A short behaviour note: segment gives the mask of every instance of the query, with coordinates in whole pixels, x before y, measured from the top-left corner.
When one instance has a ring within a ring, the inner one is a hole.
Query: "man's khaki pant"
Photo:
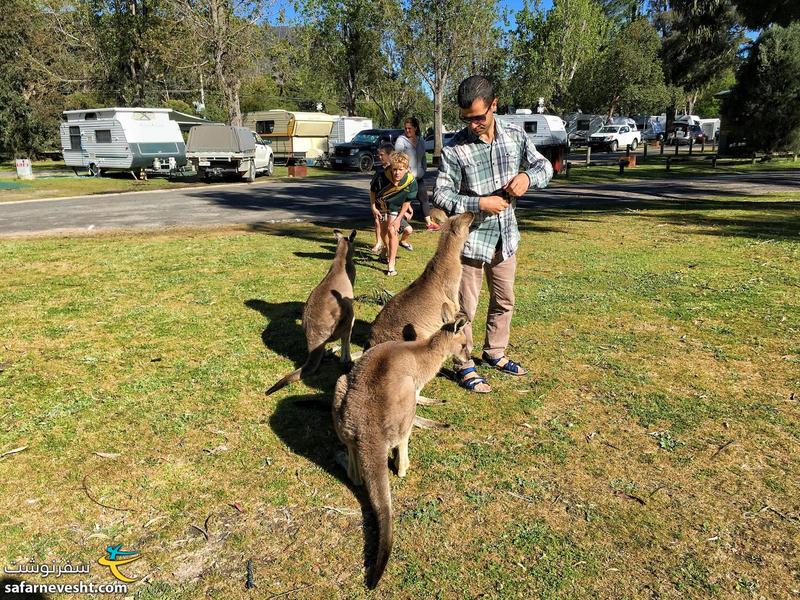
[[[477,260],[462,258],[462,275],[459,294],[461,308],[468,316],[470,321],[474,318],[482,285],[484,271],[490,294],[483,351],[492,359],[503,357],[509,341],[511,322],[515,300],[514,291],[516,264],[516,254],[503,261],[502,250],[497,250],[491,263],[487,264]],[[471,322],[465,328],[468,349],[471,353],[474,344]],[[464,363],[453,362],[455,370],[474,366],[474,361]]]

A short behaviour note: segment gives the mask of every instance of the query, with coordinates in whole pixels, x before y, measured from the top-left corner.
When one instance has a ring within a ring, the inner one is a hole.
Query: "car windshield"
[[[372,143],[378,142],[379,135],[378,133],[364,132],[359,132],[352,140],[353,142]]]
[[[585,131],[589,129],[590,127],[590,121],[588,120],[580,120],[578,121],[577,122],[576,129],[580,131]]]
[[[619,127],[609,126],[605,126],[600,129],[600,133],[616,133],[619,131]]]

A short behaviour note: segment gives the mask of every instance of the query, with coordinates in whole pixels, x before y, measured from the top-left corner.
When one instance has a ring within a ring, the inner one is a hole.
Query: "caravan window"
[[[86,112],[84,119],[87,120],[97,120],[97,114],[93,112],[88,112],[87,114]]]
[[[526,121],[524,124],[524,131],[529,134],[536,134],[537,132],[538,127],[538,123],[535,121]]]
[[[271,134],[274,132],[275,122],[274,120],[270,120],[266,121],[256,121],[256,132],[261,135],[266,134]]]
[[[70,150],[82,150],[81,140],[80,127],[76,126],[69,126],[70,142]]]
[[[111,130],[96,130],[95,133],[96,143],[112,143],[111,134]]]

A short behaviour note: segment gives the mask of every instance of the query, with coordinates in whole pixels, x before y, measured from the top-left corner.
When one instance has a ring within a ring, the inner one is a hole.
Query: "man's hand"
[[[519,197],[525,194],[528,190],[530,186],[530,177],[525,173],[519,173],[502,189],[506,190],[511,196]]]
[[[493,195],[491,196],[485,196],[480,198],[479,205],[480,210],[493,215],[498,214],[507,208],[509,204],[507,200],[501,196]]]

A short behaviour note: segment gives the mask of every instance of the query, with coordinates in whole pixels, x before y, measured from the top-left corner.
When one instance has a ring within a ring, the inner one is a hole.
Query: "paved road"
[[[325,223],[368,219],[367,194],[369,177],[364,175],[346,175],[337,177],[317,177],[294,181],[273,181],[261,179],[254,184],[236,184],[203,188],[96,196],[57,200],[0,203],[0,235],[11,235],[128,228],[135,229],[193,225],[250,224],[296,219]],[[797,193],[800,197],[800,171],[704,176],[691,179],[586,185],[569,185],[553,186],[544,191],[532,193],[519,201],[520,208],[543,208],[584,206],[588,208],[636,202],[652,206],[709,197],[758,195],[772,192]]]

